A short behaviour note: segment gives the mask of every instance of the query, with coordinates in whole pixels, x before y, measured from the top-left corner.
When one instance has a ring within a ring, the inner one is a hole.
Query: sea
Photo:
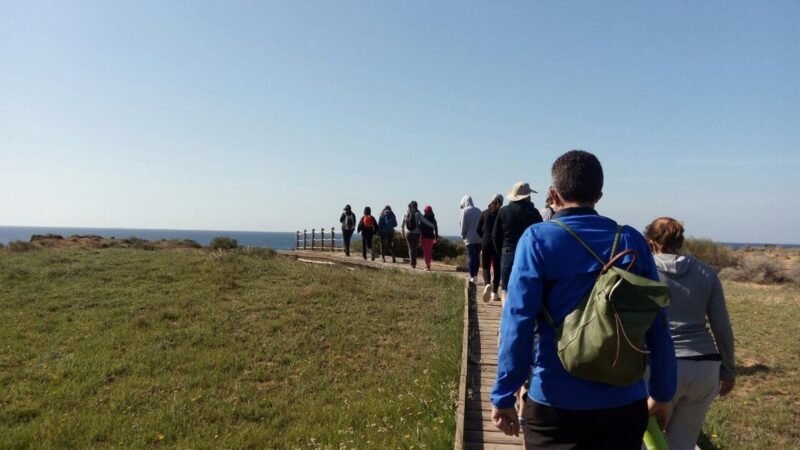
[[[135,237],[151,241],[165,239],[190,239],[207,246],[214,237],[224,236],[236,239],[240,246],[263,247],[278,250],[290,250],[295,248],[296,242],[296,232],[248,231],[148,229],[102,228],[44,227],[0,226],[0,243],[5,244],[15,240],[29,241],[32,235],[58,234],[64,237],[75,235],[96,235],[107,238],[115,238],[122,239]],[[775,246],[789,248],[800,248],[800,244],[731,243],[719,242],[736,250],[745,247],[756,247]],[[459,237],[451,236],[443,236],[452,241],[457,241]],[[353,240],[358,240],[359,236],[355,234]],[[309,230],[308,239],[312,239]],[[331,235],[327,234],[326,239]]]

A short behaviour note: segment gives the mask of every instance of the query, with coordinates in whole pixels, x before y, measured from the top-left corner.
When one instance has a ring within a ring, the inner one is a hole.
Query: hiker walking
[[[546,448],[639,450],[648,421],[648,410],[665,427],[676,385],[676,360],[665,309],[657,306],[651,310],[654,318],[644,330],[639,322],[651,369],[649,387],[641,376],[619,384],[590,380],[567,371],[556,347],[556,326],[566,333],[575,332],[573,321],[568,324],[563,319],[586,304],[583,300],[596,284],[605,261],[618,252],[630,249],[637,257],[627,253],[614,263],[615,268],[632,266],[629,270],[649,284],[658,280],[658,273],[647,243],[641,234],[630,226],[620,226],[609,218],[600,216],[594,208],[602,195],[603,173],[599,160],[591,153],[573,150],[559,157],[552,166],[552,192],[556,213],[552,221],[540,223],[526,229],[520,238],[502,315],[496,380],[491,392],[492,422],[506,435],[517,435],[520,431],[520,421],[514,405],[516,391],[529,379],[531,388],[525,397],[523,413],[525,449]],[[630,349],[627,335],[622,341],[624,358],[620,361],[614,359],[613,352],[596,353],[610,357],[601,360],[604,367],[644,371],[644,354]],[[619,339],[619,328],[608,326],[609,333],[598,337],[607,342]],[[591,346],[598,338],[574,343],[579,351],[584,344]],[[610,316],[595,317],[596,321],[609,324]],[[666,301],[667,288],[661,285],[664,296],[659,298]],[[583,355],[591,360],[595,353]]]
[[[510,276],[513,265],[517,243],[525,230],[532,225],[541,222],[542,218],[529,197],[537,191],[532,190],[527,182],[516,182],[507,195],[508,204],[500,209],[497,215],[492,233],[494,248],[500,252],[501,268],[501,274],[500,287],[503,292],[507,291]],[[504,295],[500,295],[503,301]]]
[[[503,203],[503,196],[497,193],[490,202],[486,210],[483,211],[479,220],[477,228],[478,233],[482,240],[481,253],[481,262],[483,269],[483,278],[485,285],[483,296],[483,301],[487,302],[491,300],[499,301],[498,291],[500,283],[500,254],[495,250],[492,238],[492,233],[497,214]]]
[[[671,302],[667,309],[677,362],[677,391],[672,401],[673,412],[666,429],[666,439],[671,450],[694,449],[701,431],[705,416],[716,395],[724,396],[731,392],[735,384],[734,336],[720,280],[712,268],[691,256],[681,254],[684,230],[683,224],[672,218],[662,217],[653,221],[645,230],[645,237],[654,253],[655,263],[661,280],[670,288]],[[706,324],[710,325],[710,334]]]
[[[375,258],[375,253],[373,250],[373,237],[377,231],[378,228],[377,221],[371,214],[371,208],[368,206],[364,208],[364,214],[360,220],[358,225],[357,230],[362,236],[362,256],[365,261],[367,258],[367,249],[369,249],[373,262]]]
[[[432,259],[433,246],[438,239],[438,225],[431,206],[427,205],[424,209],[423,220],[420,221],[419,227],[421,235],[421,243],[426,269],[426,271],[430,271],[430,267]]]
[[[343,212],[340,217],[340,222],[342,226],[343,239],[345,255],[349,257],[350,255],[350,248],[351,238],[355,230],[357,221],[356,215],[351,211],[351,205],[347,204],[344,208]]]
[[[474,284],[477,276],[480,263],[481,239],[478,233],[478,225],[481,215],[481,211],[474,206],[472,199],[469,195],[465,195],[460,202],[459,223],[461,240],[463,240],[467,250],[467,263],[469,274],[469,281]]]
[[[386,205],[381,214],[378,223],[378,230],[381,240],[381,248],[382,262],[386,262],[387,251],[391,255],[392,263],[396,262],[394,251],[394,240],[395,228],[397,225],[396,217],[389,205]]]
[[[420,239],[420,231],[419,227],[420,223],[424,223],[429,226],[433,227],[433,224],[427,221],[418,210],[418,205],[416,201],[411,201],[403,218],[401,233],[403,237],[407,241],[409,254],[410,264],[412,268],[416,268],[417,249]]]

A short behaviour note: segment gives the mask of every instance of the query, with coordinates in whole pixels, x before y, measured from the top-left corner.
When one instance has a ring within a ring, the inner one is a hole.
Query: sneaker
[[[475,284],[475,279],[474,277],[470,277],[469,279],[469,283],[471,284]]]
[[[492,286],[490,285],[486,285],[484,289],[483,296],[482,298],[484,302],[489,302],[492,291],[491,292]]]
[[[499,296],[495,291],[491,296],[492,301],[498,302],[500,301],[500,297]]]

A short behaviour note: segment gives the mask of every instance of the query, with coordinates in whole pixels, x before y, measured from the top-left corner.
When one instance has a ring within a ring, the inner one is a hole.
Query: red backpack
[[[365,215],[363,218],[363,224],[364,228],[374,229],[375,227],[375,223],[374,218],[370,215]]]

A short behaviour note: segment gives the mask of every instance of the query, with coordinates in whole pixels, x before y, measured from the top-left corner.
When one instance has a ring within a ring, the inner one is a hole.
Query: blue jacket
[[[580,379],[566,372],[556,353],[554,329],[540,316],[543,300],[557,324],[574,309],[593,284],[602,266],[578,241],[555,223],[543,222],[529,227],[523,234],[518,244],[508,288],[508,295],[502,314],[497,375],[491,394],[492,404],[499,408],[513,407],[515,399],[514,394],[530,375],[529,397],[538,403],[562,409],[589,410],[622,406],[646,397],[648,390],[644,380],[622,387]],[[646,336],[646,344],[650,354],[651,377],[649,382],[649,395],[659,401],[670,401],[676,389],[676,359],[665,310],[661,309]],[[608,261],[616,227],[614,220],[598,215],[592,208],[569,208],[554,215],[568,225],[602,257]],[[655,280],[659,279],[652,255],[642,235],[630,226],[624,226],[618,249],[636,249],[637,261],[632,271]],[[628,257],[620,266],[630,262]]]
[[[395,227],[397,226],[397,222],[395,214],[390,210],[384,210],[381,214],[378,223],[378,231],[380,235],[387,236],[393,236]]]

